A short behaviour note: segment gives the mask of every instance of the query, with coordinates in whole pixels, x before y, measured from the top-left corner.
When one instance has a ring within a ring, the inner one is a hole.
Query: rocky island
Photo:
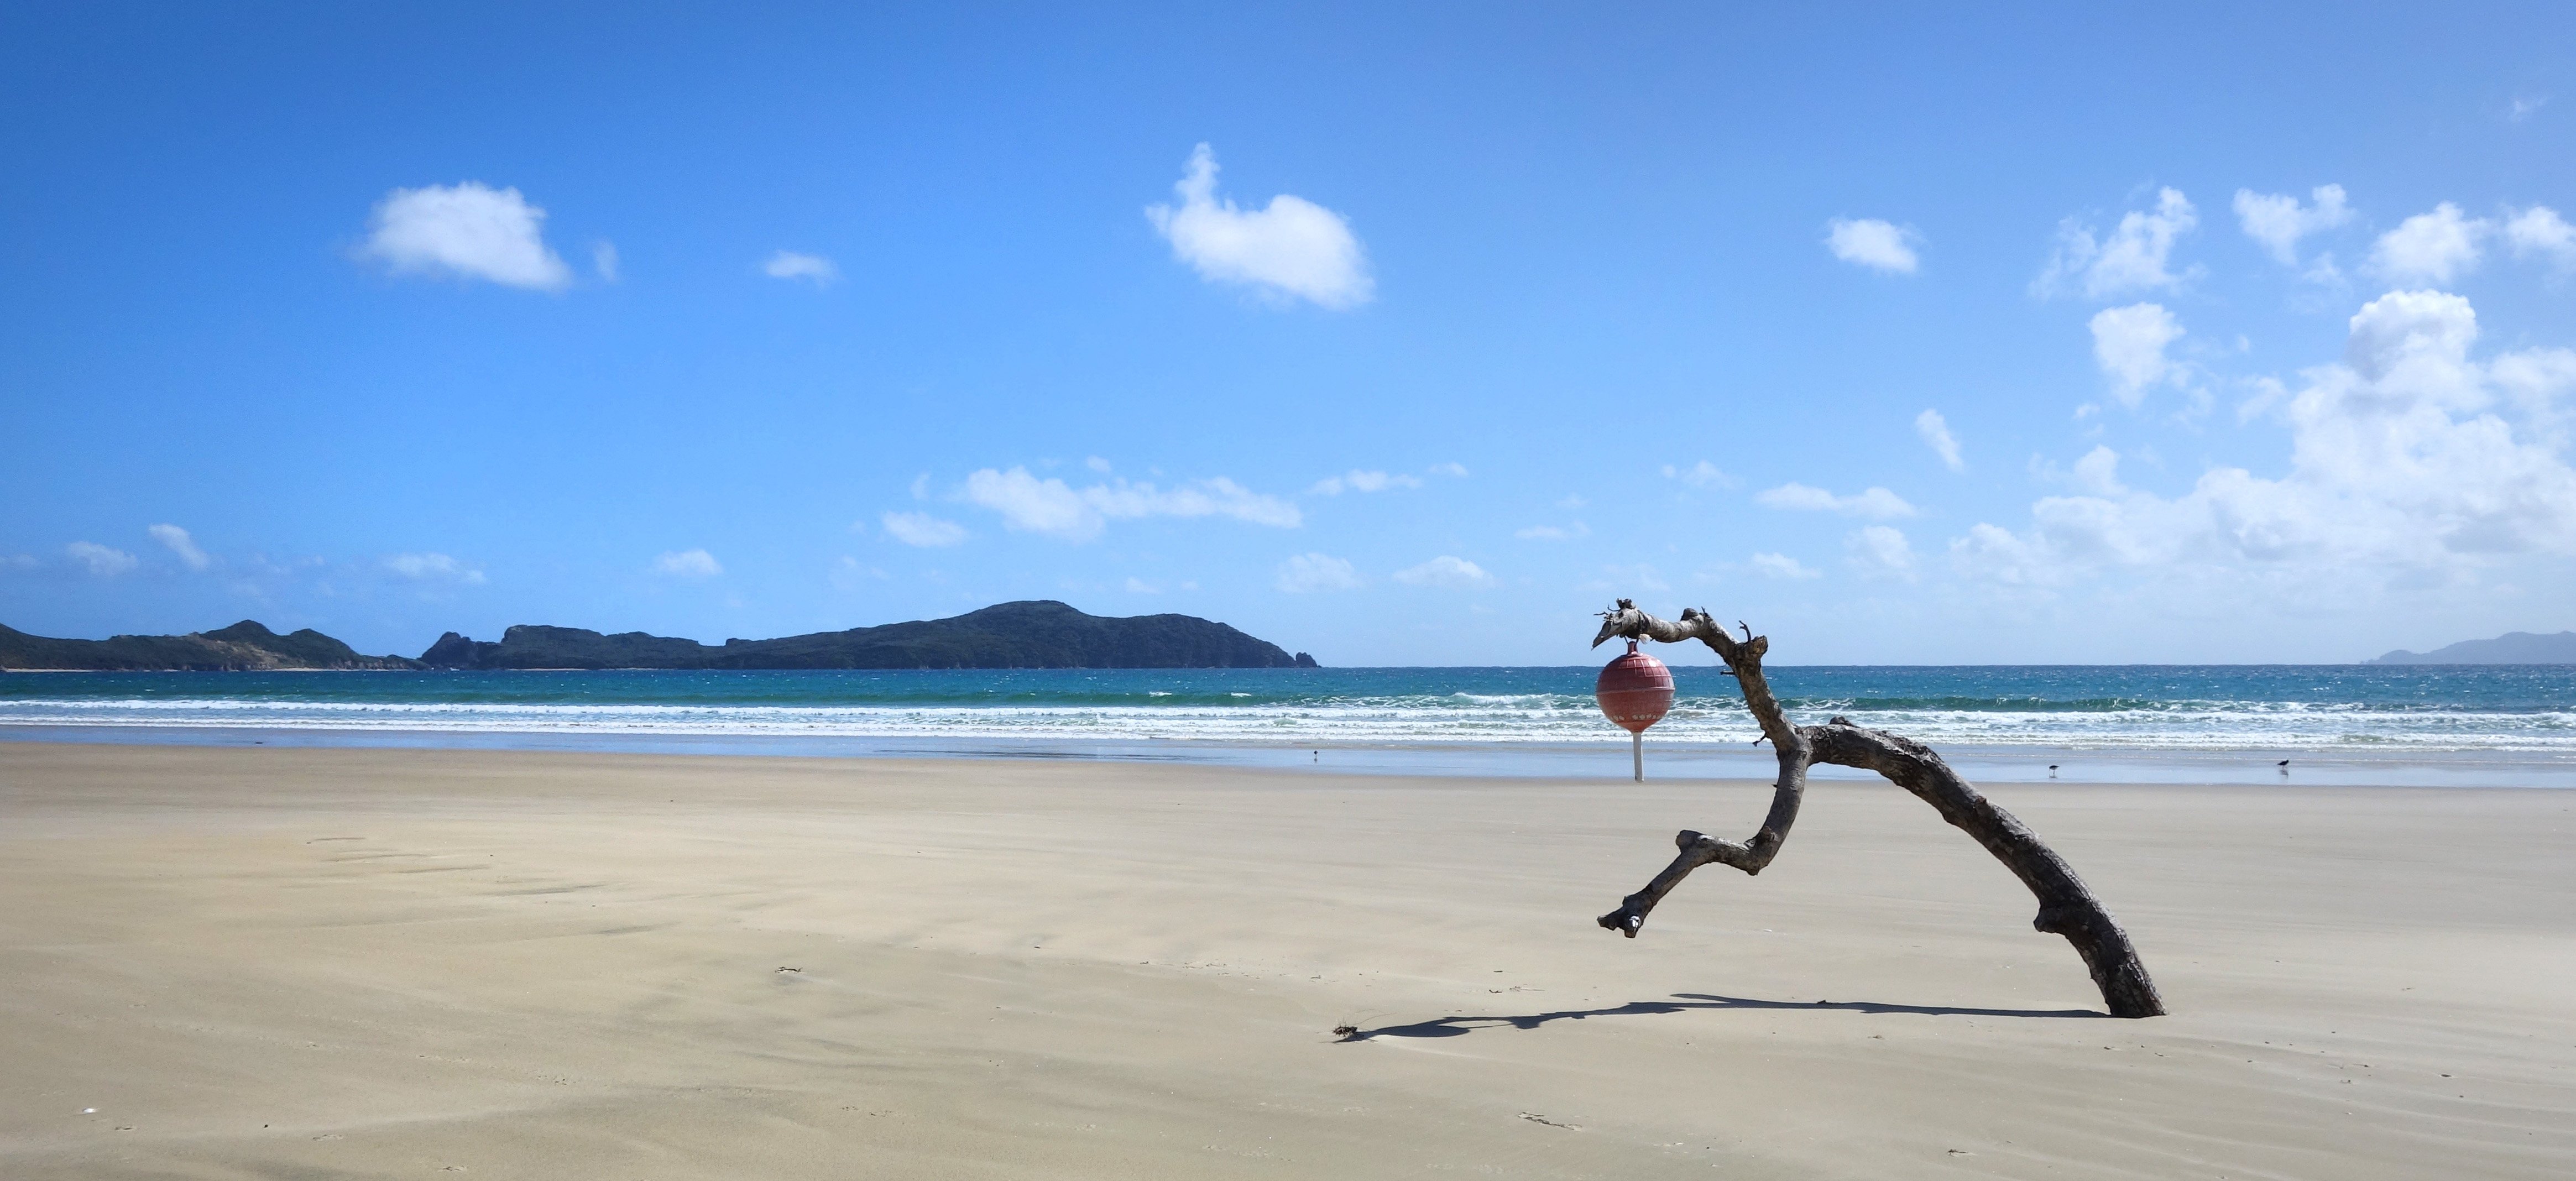
[[[35,636],[0,625],[0,669],[39,670],[130,671],[384,670],[420,668],[417,662],[398,656],[364,657],[339,640],[307,628],[281,636],[256,621],[245,620],[220,630],[182,635],[117,635],[105,640],[61,639]]]
[[[1093,616],[1058,601],[1022,601],[997,605],[954,617],[761,640],[729,639],[719,646],[638,632],[611,634],[569,627],[529,625],[510,626],[498,641],[479,641],[448,631],[417,659],[361,656],[342,642],[307,628],[281,637],[253,620],[212,632],[173,636],[116,636],[106,640],[51,639],[0,627],[0,669],[124,671],[340,670],[345,669],[699,669],[1228,668],[1317,667],[1312,656],[1288,651],[1222,623],[1176,613],[1122,618]]]
[[[421,655],[427,667],[460,669],[605,668],[700,669],[1199,668],[1315,667],[1312,656],[1293,654],[1222,623],[1176,613],[1121,618],[1092,616],[1059,601],[1008,602],[954,617],[761,640],[729,639],[721,646],[636,632],[606,635],[584,629],[531,625],[510,627],[497,642],[474,641],[451,631]]]
[[[2403,650],[2391,651],[2367,663],[2375,664],[2576,664],[2576,631],[2563,631],[2555,634],[2514,632],[2490,639],[2462,641],[2425,653]]]

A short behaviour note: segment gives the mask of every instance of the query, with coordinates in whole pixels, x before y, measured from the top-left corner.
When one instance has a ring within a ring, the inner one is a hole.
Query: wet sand
[[[1970,842],[1892,786],[1818,784],[1781,859],[1758,878],[1704,868],[1629,942],[1591,923],[1667,861],[1676,828],[1749,833],[1769,797],[1762,784],[1342,777],[1249,769],[988,759],[924,761],[0,743],[0,1175],[15,1177],[1178,1177],[2567,1177],[2576,1164],[2576,792],[2474,789],[1997,785],[1989,793],[2057,845],[2131,930],[2175,1015],[2110,1020],[2064,941],[2031,932],[2028,894]]]

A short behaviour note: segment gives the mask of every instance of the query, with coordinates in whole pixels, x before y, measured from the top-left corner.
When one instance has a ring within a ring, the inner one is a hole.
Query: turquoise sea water
[[[1590,698],[1594,666],[1573,667],[1232,670],[0,674],[0,729],[245,730],[355,734],[814,738],[954,742],[1175,742],[1241,747],[1585,747],[1623,742]],[[1836,714],[1940,744],[2127,752],[2235,750],[2477,752],[2576,756],[2576,666],[2047,666],[2035,667],[1781,667],[1768,675],[1799,721]],[[1733,749],[1755,736],[1730,677],[1711,667],[1676,667],[1680,702],[1649,738],[1663,750]]]

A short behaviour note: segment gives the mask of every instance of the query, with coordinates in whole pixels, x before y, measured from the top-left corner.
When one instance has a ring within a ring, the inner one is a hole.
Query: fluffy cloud
[[[1950,543],[1949,551],[1953,567],[1962,575],[2012,587],[2033,587],[2056,583],[2059,572],[2038,541],[2028,540],[1998,526],[1981,522]]]
[[[1355,589],[1362,585],[1361,579],[1350,561],[1312,552],[1293,556],[1282,563],[1277,570],[1275,585],[1282,591],[1290,593],[1328,592]]]
[[[1910,582],[1915,578],[1916,556],[1906,536],[1897,529],[1882,525],[1871,525],[1855,531],[1846,538],[1846,548],[1851,565],[1865,577],[1902,579]]]
[[[620,256],[615,246],[606,240],[594,244],[592,254],[595,273],[603,282],[616,283],[620,277]]]
[[[783,280],[801,280],[808,281],[819,287],[829,285],[840,278],[840,273],[835,263],[826,257],[783,250],[779,250],[763,263],[762,270],[767,276]]]
[[[2378,239],[2372,254],[2372,271],[2392,282],[2446,284],[2474,269],[2481,260],[2484,239],[2493,232],[2492,222],[2465,217],[2456,205],[2443,201],[2431,212],[2411,217]]]
[[[1822,572],[1806,566],[1794,558],[1774,552],[1760,552],[1752,555],[1748,562],[1755,572],[1770,578],[1796,580],[1819,578]]]
[[[211,563],[210,557],[195,543],[187,530],[174,524],[156,524],[149,527],[148,534],[169,549],[191,570],[205,571]]]
[[[969,475],[966,488],[966,500],[1000,513],[1010,529],[1053,535],[1072,540],[1086,540],[1098,536],[1104,527],[1104,516],[1079,493],[1057,478],[1038,479],[1021,466],[1005,472],[984,468]]]
[[[1491,586],[1496,580],[1475,563],[1454,556],[1442,555],[1415,566],[1396,572],[1392,578],[1407,585],[1449,588],[1466,588]]]
[[[1882,220],[1836,218],[1828,224],[1827,247],[1838,260],[1891,273],[1913,274],[1918,268],[1918,257],[1910,242],[1919,238],[1914,232]]]
[[[1428,469],[1431,474],[1459,478],[1467,478],[1470,474],[1468,469],[1462,464],[1453,461],[1434,464]]]
[[[1917,416],[1915,424],[1918,435],[1941,459],[1946,467],[1953,472],[1965,471],[1959,443],[1940,413],[1933,409],[1926,409]]]
[[[76,541],[66,546],[65,552],[74,561],[84,566],[91,574],[102,577],[110,577],[130,572],[138,566],[138,560],[133,554],[89,541]]]
[[[1737,482],[1734,478],[1708,461],[1702,460],[1686,468],[1664,465],[1661,472],[1666,478],[1677,479],[1686,485],[1695,488],[1722,487],[1733,487]]]
[[[1424,484],[1420,478],[1405,474],[1370,470],[1353,470],[1345,474],[1326,478],[1308,489],[1309,493],[1329,496],[1338,495],[1346,490],[1360,492],[1378,492],[1393,488],[1418,488]]]
[[[2510,217],[2503,226],[2503,232],[2517,258],[2537,255],[2548,258],[2560,269],[2576,270],[2576,230],[2554,210],[2544,206],[2534,206]]]
[[[2114,396],[2127,406],[2137,406],[2149,388],[2182,377],[2182,369],[2166,357],[2165,348],[2185,334],[2178,322],[2164,307],[2150,302],[2100,311],[2090,321],[2096,360],[2103,372],[2111,379]]]
[[[2092,299],[2106,298],[2126,292],[2178,286],[2187,276],[2170,270],[2169,255],[2177,237],[2197,227],[2196,209],[2178,189],[2162,188],[2154,211],[2128,211],[2107,238],[2097,240],[2091,228],[2071,218],[2060,224],[2059,244],[2049,264],[2033,285],[2034,294],[2053,295],[2073,289]]]
[[[2274,480],[2237,468],[2211,469],[2180,497],[2165,498],[2121,485],[2115,453],[2100,447],[2075,466],[2084,495],[2047,497],[2032,505],[2033,527],[2023,534],[1982,523],[1951,544],[1952,559],[1962,572],[2007,583],[2045,586],[2093,569],[2288,566],[2343,573],[2451,569],[2521,553],[2576,554],[2576,474],[2559,455],[2564,443],[2545,427],[2576,386],[2576,352],[2548,348],[2506,354],[2482,365],[2469,356],[2479,330],[2467,299],[2439,291],[2398,291],[2372,301],[2353,316],[2343,361],[2306,370],[2303,387],[2272,409],[2291,431],[2289,472]]]
[[[2234,196],[2234,209],[2244,233],[2258,242],[2282,265],[2297,265],[2297,244],[2303,237],[2340,226],[2352,218],[2345,192],[2339,185],[2329,184],[2312,189],[2310,204],[2304,206],[2296,196],[2285,194],[2258,194],[2242,188]]]
[[[1206,281],[1248,284],[1270,294],[1303,298],[1328,309],[1347,309],[1371,300],[1374,288],[1361,245],[1340,214],[1293,195],[1279,194],[1264,209],[1244,210],[1215,196],[1217,165],[1209,144],[1197,145],[1184,176],[1174,187],[1182,202],[1177,207],[1158,204],[1146,209],[1147,217],[1172,246],[1175,257],[1193,267]]]
[[[670,551],[660,554],[652,564],[652,572],[666,576],[695,579],[710,578],[722,574],[722,567],[706,549],[692,549],[684,551]]]
[[[887,534],[908,545],[930,548],[955,546],[966,540],[968,535],[961,525],[923,513],[889,511],[882,514],[881,521]]]
[[[1164,516],[1187,518],[1222,516],[1275,527],[1297,527],[1303,520],[1295,504],[1271,495],[1255,493],[1224,477],[1195,481],[1166,490],[1149,483],[1134,483],[1121,479],[1077,490],[1055,477],[1039,478],[1017,466],[1007,471],[986,468],[969,474],[964,499],[1001,515],[1007,528],[1079,542],[1098,537],[1109,520]]]
[[[571,283],[571,270],[541,239],[546,211],[527,202],[516,188],[498,189],[471,181],[454,185],[392,190],[373,210],[370,236],[360,251],[361,256],[379,261],[396,273],[421,273],[482,279],[504,285],[537,290],[560,290]]]
[[[1838,496],[1827,490],[1792,482],[1757,493],[1756,500],[1769,508],[1800,511],[1826,511],[1876,519],[1893,519],[1916,515],[1917,509],[1884,487],[1871,487],[1860,493],[1848,496]]]
[[[1521,539],[1558,541],[1574,539],[1590,535],[1588,524],[1578,521],[1567,527],[1537,525],[1516,530],[1514,536]]]
[[[2099,496],[2114,497],[2125,495],[2127,490],[2118,477],[2118,454],[2106,445],[2098,445],[2073,465],[2069,478],[2071,483],[2080,490]]]

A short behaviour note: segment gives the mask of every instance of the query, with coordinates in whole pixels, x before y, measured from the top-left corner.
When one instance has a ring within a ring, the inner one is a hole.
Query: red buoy
[[[1635,640],[1630,639],[1628,651],[1604,666],[1596,682],[1596,698],[1606,718],[1631,732],[1635,778],[1642,782],[1642,733],[1667,715],[1675,699],[1675,684],[1669,668],[1657,658],[1639,651]]]

